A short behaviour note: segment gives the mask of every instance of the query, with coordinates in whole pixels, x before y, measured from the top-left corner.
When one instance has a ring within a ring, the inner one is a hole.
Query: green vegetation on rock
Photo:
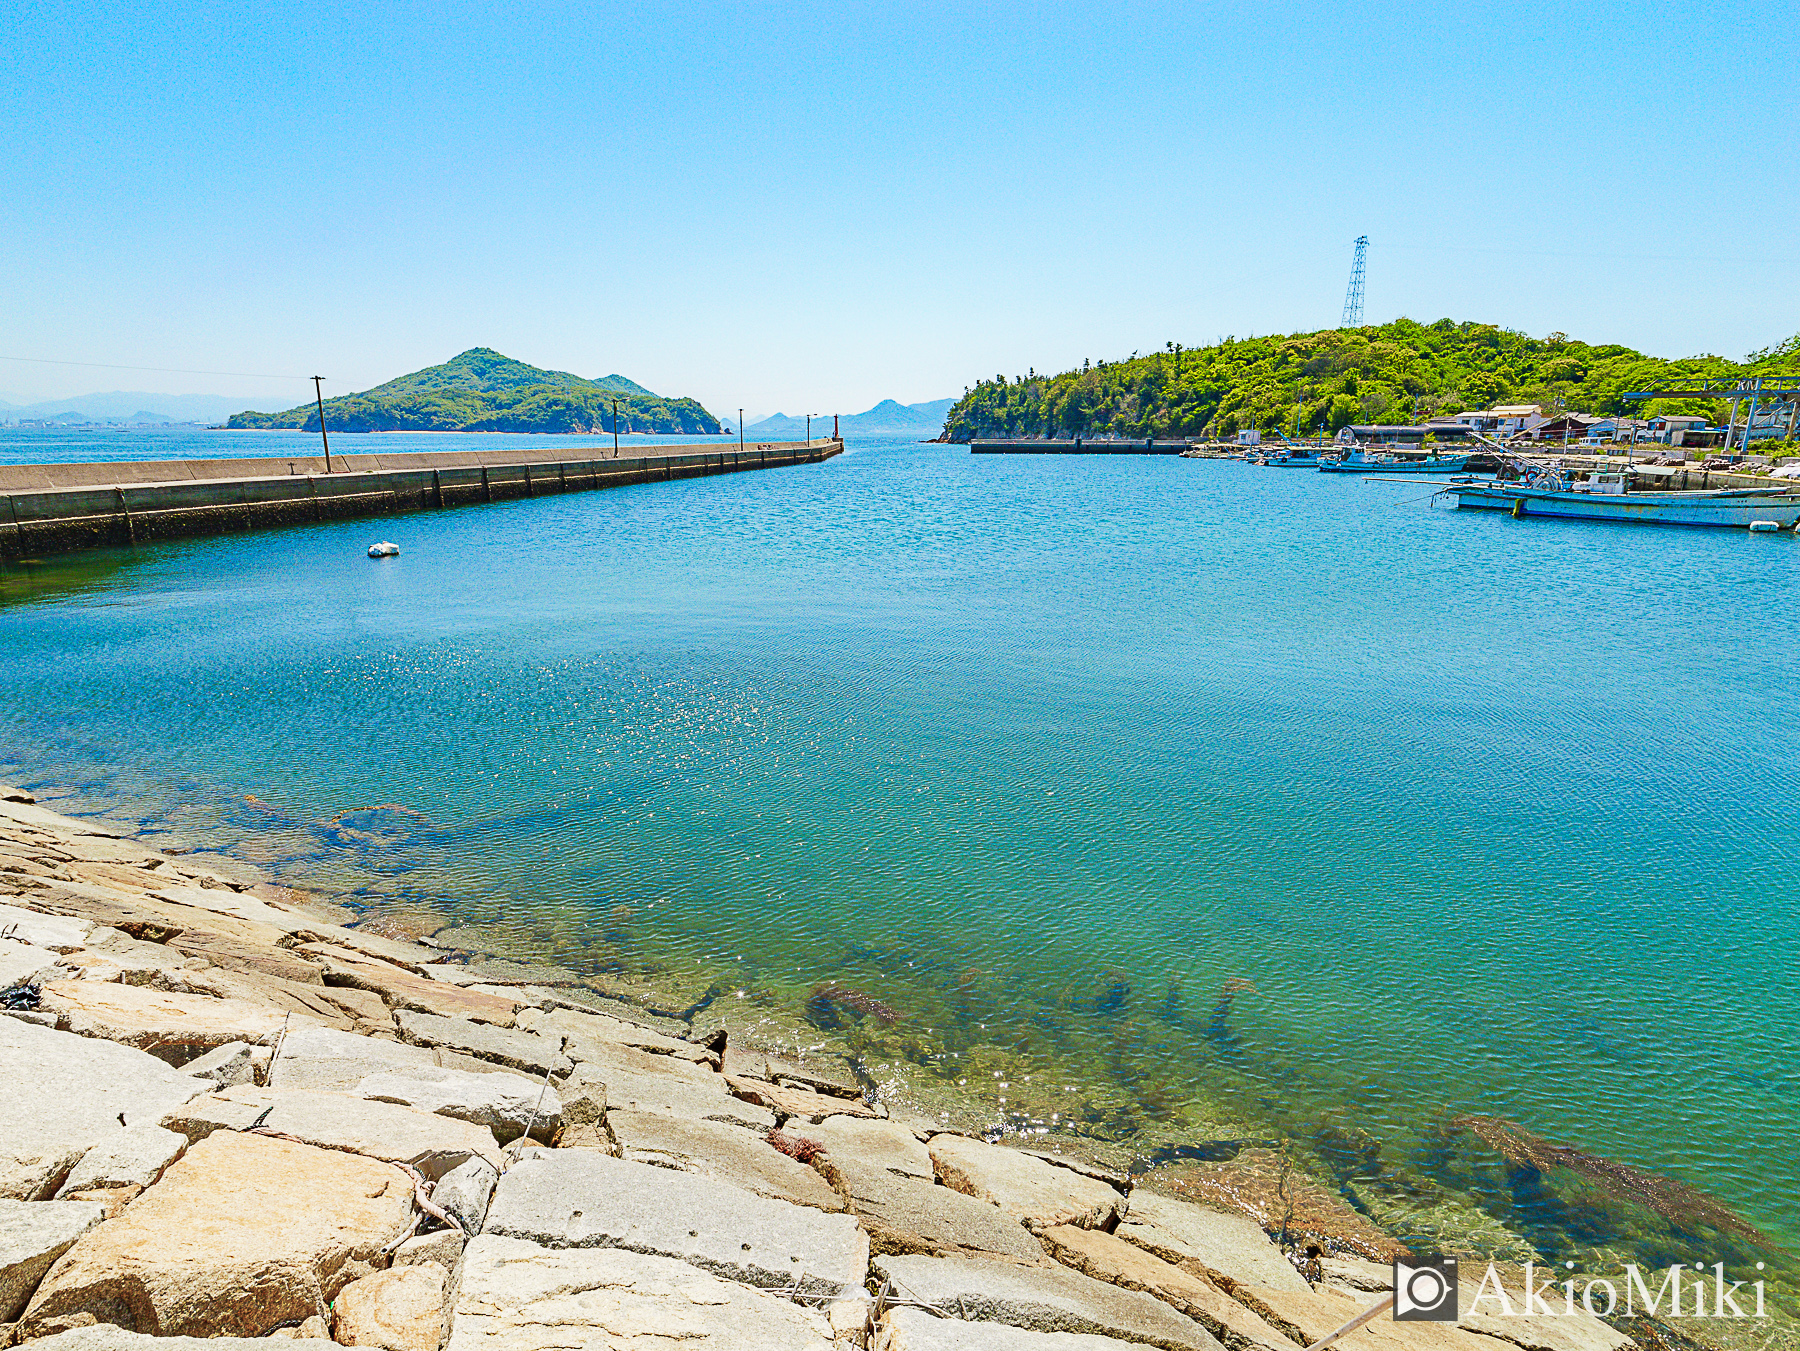
[[[613,404],[617,399],[619,431],[716,434],[721,427],[695,399],[661,397],[619,374],[593,379],[531,366],[486,348],[475,348],[439,365],[401,376],[365,392],[325,400],[328,430],[347,432],[404,431],[464,431],[592,433],[613,432]],[[227,425],[239,429],[289,428],[318,431],[317,404],[309,402],[280,413],[243,412],[232,416]]]
[[[1800,371],[1800,336],[1738,362],[1711,355],[1675,360],[1648,356],[1621,345],[1592,346],[1556,332],[1541,340],[1490,325],[1443,320],[1427,325],[1403,318],[1388,324],[1224,341],[1192,350],[1172,343],[1159,352],[1055,375],[999,376],[967,390],[946,418],[944,439],[961,443],[980,438],[1115,436],[1229,437],[1244,428],[1293,433],[1297,410],[1302,434],[1330,433],[1347,424],[1399,425],[1501,403],[1535,403],[1593,414],[1638,413],[1639,406],[1625,407],[1621,394],[1661,381]],[[1704,413],[1716,421],[1726,415],[1723,402],[1702,400],[1650,401],[1644,413]]]

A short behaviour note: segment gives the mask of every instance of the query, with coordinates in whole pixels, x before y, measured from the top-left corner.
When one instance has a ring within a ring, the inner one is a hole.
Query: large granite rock
[[[606,1049],[622,1046],[710,1065],[714,1058],[705,1048],[692,1042],[609,1016],[559,1008],[546,1012],[530,1011],[517,1016],[518,1025],[550,1035],[562,1035],[565,1039],[565,1052],[578,1062],[592,1058],[586,1052],[591,1048],[604,1053]]]
[[[1122,1288],[1150,1294],[1193,1318],[1227,1346],[1239,1351],[1299,1351],[1287,1336],[1201,1275],[1179,1268],[1112,1234],[1073,1226],[1056,1226],[1042,1230],[1039,1236],[1053,1257],[1082,1274]]]
[[[0,1084],[32,1086],[30,1092],[0,1093],[0,1198],[42,1200],[55,1192],[78,1161],[97,1144],[121,1133],[129,1125],[158,1122],[162,1116],[203,1092],[206,1086],[142,1051],[101,1040],[95,1040],[9,1018],[0,1018]]]
[[[260,1123],[266,1129],[319,1147],[345,1151],[396,1163],[407,1163],[433,1181],[473,1158],[483,1159],[498,1170],[501,1155],[493,1133],[483,1126],[394,1104],[327,1093],[237,1087],[217,1096],[267,1110]]]
[[[262,1339],[193,1336],[159,1337],[130,1331],[111,1324],[102,1323],[79,1328],[32,1342],[33,1351],[272,1351]],[[287,1339],[280,1351],[342,1351],[338,1344],[323,1335],[323,1321],[315,1319],[312,1324],[318,1335]]]
[[[847,1284],[860,1284],[866,1268],[870,1241],[850,1216],[785,1204],[721,1182],[621,1160],[590,1150],[529,1151],[501,1177],[482,1231],[554,1247],[619,1247],[678,1259],[728,1279],[773,1288],[795,1287],[806,1293],[831,1295]]]
[[[1240,1286],[1270,1287],[1300,1294],[1309,1293],[1311,1288],[1250,1215],[1203,1207],[1140,1188],[1131,1193],[1124,1218],[1114,1232],[1117,1236],[1173,1264],[1200,1273],[1229,1292]]]
[[[60,1028],[84,1037],[101,1038],[141,1049],[177,1067],[227,1042],[271,1039],[282,1030],[284,1015],[256,1004],[109,982],[55,981],[43,987],[39,1008],[56,1016]]]
[[[465,1234],[453,1229],[445,1229],[406,1240],[395,1250],[392,1260],[392,1267],[397,1268],[424,1263],[434,1263],[448,1273],[456,1268],[466,1243]]]
[[[580,1070],[604,1079],[608,1106],[630,1110],[655,1112],[678,1117],[716,1121],[765,1132],[775,1127],[776,1119],[771,1111],[737,1098],[727,1092],[720,1076],[670,1057],[645,1057],[664,1062],[671,1068],[667,1071],[642,1074],[585,1061]]]
[[[188,1141],[183,1135],[150,1123],[139,1123],[127,1127],[103,1140],[87,1151],[71,1172],[60,1194],[100,1188],[132,1186],[148,1187],[187,1149]]]
[[[20,1322],[20,1338],[46,1337],[97,1319],[155,1335],[260,1336],[281,1325],[324,1314],[326,1304],[346,1283],[367,1272],[381,1249],[405,1230],[413,1210],[413,1185],[403,1172],[387,1163],[283,1140],[221,1131],[198,1143],[120,1216],[85,1235],[59,1260],[40,1286]]]
[[[851,1207],[867,1228],[875,1251],[887,1253],[972,1253],[1024,1262],[1043,1262],[1043,1248],[1022,1225],[995,1206],[914,1176],[831,1156],[831,1173],[850,1200]]]
[[[0,903],[0,933],[7,934],[7,941],[26,944],[58,954],[72,953],[85,947],[95,925],[86,919],[47,913]]]
[[[257,1047],[245,1042],[232,1042],[219,1046],[182,1066],[183,1071],[193,1077],[204,1079],[216,1089],[256,1082],[259,1068],[266,1067],[272,1055],[273,1047]]]
[[[525,1134],[529,1125],[533,1137],[550,1140],[560,1125],[562,1108],[557,1092],[542,1081],[507,1072],[478,1073],[434,1067],[378,1073],[359,1081],[353,1095],[379,1102],[395,1103],[487,1127],[502,1145]]]
[[[105,1205],[90,1201],[23,1202],[0,1199],[0,1325],[16,1321],[51,1264],[83,1234],[101,1222],[105,1215]]]
[[[797,1118],[803,1122],[818,1122],[837,1115],[872,1119],[880,1114],[860,1099],[821,1093],[787,1082],[774,1083],[754,1079],[727,1077],[726,1082],[733,1094],[748,1102],[766,1107],[786,1118]]]
[[[344,1346],[380,1348],[384,1351],[438,1351],[446,1332],[445,1297],[448,1272],[434,1261],[380,1270],[350,1283],[338,1294],[332,1305],[332,1329],[334,1341]]]
[[[0,989],[9,989],[15,986],[55,978],[57,973],[53,971],[59,961],[60,955],[52,950],[24,942],[0,941]]]
[[[1096,1229],[1110,1222],[1123,1207],[1123,1197],[1108,1184],[1020,1152],[959,1135],[934,1134],[927,1147],[939,1177],[949,1188],[993,1203],[1034,1230],[1059,1224]]]
[[[1181,1351],[1220,1351],[1220,1342],[1198,1324],[1152,1296],[1100,1282],[1060,1266],[1025,1267],[968,1258],[885,1255],[874,1258],[875,1273],[893,1282],[896,1292],[976,1321],[1000,1322],[1034,1331],[1089,1333]]]
[[[462,1234],[471,1236],[482,1231],[487,1211],[500,1173],[485,1159],[473,1158],[438,1179],[432,1191],[431,1200],[454,1219],[461,1228]]]
[[[573,1064],[562,1052],[560,1038],[402,1009],[394,1015],[403,1041],[422,1047],[442,1047],[534,1075],[569,1073]]]
[[[332,945],[303,944],[296,950],[317,960],[323,967],[325,984],[350,986],[376,993],[392,1008],[509,1027],[523,1002],[429,979],[383,961],[368,958]]]
[[[359,989],[298,982],[255,971],[220,971],[204,973],[207,983],[222,996],[247,1000],[296,1016],[294,1021],[361,1033],[391,1035],[393,1030],[391,1013],[379,995]]]
[[[1031,1331],[1002,1324],[936,1317],[917,1309],[898,1307],[890,1309],[883,1318],[884,1351],[1136,1351],[1143,1345],[1104,1336],[1083,1333]]]
[[[429,1048],[376,1039],[334,1029],[302,1026],[290,1028],[279,1044],[279,1052],[270,1069],[269,1086],[276,1089],[300,1089],[349,1093],[369,1075],[390,1071],[403,1073],[422,1068],[437,1068],[437,1057]]]
[[[844,1199],[812,1168],[775,1149],[764,1137],[735,1125],[614,1108],[607,1113],[607,1125],[623,1159],[669,1168],[733,1184],[760,1196],[829,1211],[844,1210]]]
[[[788,1126],[786,1134],[821,1144],[833,1162],[882,1169],[930,1182],[935,1178],[934,1164],[928,1151],[909,1128],[887,1120],[862,1120],[841,1116],[834,1116],[818,1123]]]
[[[613,1248],[553,1251],[506,1237],[484,1235],[473,1240],[464,1254],[447,1351],[566,1351],[570,1348],[705,1351],[834,1351],[829,1326],[820,1314],[777,1296],[711,1276],[676,1259]]]
[[[245,1101],[227,1098],[215,1093],[196,1098],[166,1114],[160,1122],[161,1126],[185,1137],[191,1145],[220,1130],[233,1131],[247,1131],[256,1126],[267,1104],[266,1100]]]
[[[563,1083],[560,1093],[562,1104],[561,1124],[554,1143],[560,1148],[597,1148],[609,1153],[617,1152],[604,1123],[609,1101],[607,1083],[590,1073],[587,1065],[577,1063],[573,1072]]]

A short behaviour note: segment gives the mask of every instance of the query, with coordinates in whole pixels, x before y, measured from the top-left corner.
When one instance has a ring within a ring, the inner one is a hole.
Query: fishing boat
[[[1340,459],[1319,461],[1318,467],[1322,472],[1337,473],[1429,474],[1438,475],[1462,473],[1466,471],[1473,455],[1445,456],[1435,455],[1422,459],[1404,459],[1393,456],[1371,454],[1360,448],[1348,452]]]
[[[1760,487],[1687,491],[1633,490],[1627,473],[1594,473],[1583,479],[1558,467],[1535,466],[1517,482],[1490,480],[1451,483],[1442,492],[1455,498],[1458,507],[1509,511],[1516,519],[1530,516],[1679,525],[1707,525],[1766,530],[1793,529],[1800,525],[1800,489]]]
[[[1269,454],[1261,462],[1270,467],[1317,469],[1325,463],[1321,453],[1321,448],[1296,445],[1286,445],[1280,454]]]

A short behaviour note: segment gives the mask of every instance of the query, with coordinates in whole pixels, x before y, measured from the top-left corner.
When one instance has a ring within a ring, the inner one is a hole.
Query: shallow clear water
[[[1433,507],[1425,486],[1157,457],[975,457],[955,447],[872,440],[829,464],[98,554],[8,570],[0,581],[0,765],[28,782],[77,786],[156,828],[221,832],[282,874],[501,927],[567,959],[651,963],[759,992],[798,1014],[814,981],[843,981],[905,1015],[874,1048],[953,1082],[974,1066],[997,1116],[1053,1109],[1146,1145],[1229,1137],[1364,1141],[1397,1172],[1418,1169],[1449,1118],[1480,1113],[1712,1191],[1768,1234],[1794,1243],[1799,1126],[1794,694],[1800,543],[1793,538],[1532,521]],[[999,1103],[1002,1064],[1060,1081]],[[386,536],[404,553],[376,564],[362,550]],[[1224,981],[1255,984],[1214,1018]]]

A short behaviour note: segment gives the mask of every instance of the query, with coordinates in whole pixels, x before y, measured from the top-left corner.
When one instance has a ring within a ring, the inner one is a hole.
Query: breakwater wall
[[[1095,439],[1079,438],[1072,440],[975,441],[970,443],[971,454],[1077,454],[1180,455],[1189,449],[1190,443],[1186,441]]]
[[[632,456],[557,459],[533,448],[331,456],[330,471],[320,456],[0,466],[0,558],[13,559],[94,547],[236,532],[266,527],[447,507],[820,462],[842,452],[842,441],[648,447]]]

